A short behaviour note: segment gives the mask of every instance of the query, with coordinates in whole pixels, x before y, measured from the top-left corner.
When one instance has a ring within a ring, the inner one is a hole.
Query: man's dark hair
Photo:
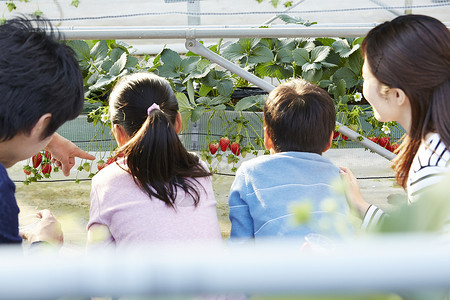
[[[10,140],[19,133],[29,133],[40,117],[47,113],[51,113],[51,118],[43,134],[42,139],[51,135],[65,122],[78,116],[82,109],[84,100],[83,91],[83,79],[72,49],[59,41],[61,37],[52,28],[51,24],[45,20],[31,20],[21,17],[6,21],[0,28],[0,141]]]
[[[308,152],[321,154],[328,144],[331,134],[335,127],[336,116],[333,101],[326,91],[313,84],[301,79],[295,79],[280,85],[270,93],[264,108],[264,121],[269,136],[272,140],[276,152],[296,151],[301,152]]]

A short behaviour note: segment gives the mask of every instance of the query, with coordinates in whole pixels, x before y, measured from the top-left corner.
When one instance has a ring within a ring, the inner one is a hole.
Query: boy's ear
[[[333,137],[334,133],[333,130],[330,136],[330,138],[327,145],[323,151],[324,152],[325,152],[329,149],[331,148]]]
[[[266,149],[272,152],[274,148],[273,142],[269,135],[267,129],[266,131],[266,127],[264,127],[264,145]]]
[[[51,119],[52,115],[51,113],[47,113],[43,115],[42,115],[34,126],[31,130],[30,135],[33,136],[41,137],[43,133],[46,129]]]
[[[113,124],[113,130],[112,130],[119,147],[123,146],[125,144],[129,141],[130,137],[129,136],[121,125],[117,124]]]

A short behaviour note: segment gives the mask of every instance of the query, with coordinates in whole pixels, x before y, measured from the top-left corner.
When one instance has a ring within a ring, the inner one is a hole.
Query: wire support
[[[336,13],[370,11],[391,10],[423,9],[432,8],[450,7],[450,3],[435,3],[437,4],[414,5],[399,6],[367,7],[332,9],[301,10],[281,11],[253,11],[231,12],[196,12],[188,11],[190,12],[179,11],[157,12],[147,12],[127,14],[111,15],[86,17],[66,18],[56,18],[48,19],[52,22],[78,21],[87,20],[117,19],[124,18],[128,18],[148,16],[182,15],[191,16],[222,16],[245,15],[261,15],[294,14],[311,14]]]

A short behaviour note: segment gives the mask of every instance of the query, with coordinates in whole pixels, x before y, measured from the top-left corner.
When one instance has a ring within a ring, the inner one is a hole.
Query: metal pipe
[[[235,74],[255,85],[270,93],[275,87],[262,79],[227,60],[209,49],[194,39],[186,39],[186,46],[187,49],[216,63]],[[392,160],[396,155],[388,150],[375,143],[340,123],[336,122],[338,126],[338,131],[364,146],[375,152],[388,160]]]

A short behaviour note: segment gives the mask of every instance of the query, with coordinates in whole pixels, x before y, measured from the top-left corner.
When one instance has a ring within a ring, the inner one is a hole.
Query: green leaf
[[[259,46],[252,50],[250,55],[249,58],[249,63],[255,63],[253,64],[260,63],[264,63],[273,60],[274,56],[272,52],[269,48],[263,46]]]
[[[201,97],[205,97],[212,89],[212,87],[208,87],[204,85],[201,85],[200,90],[199,88],[198,95]]]
[[[322,44],[323,46],[327,46],[332,47],[333,44],[336,40],[332,38],[317,38],[316,40]]]
[[[276,8],[279,2],[279,0],[270,0],[272,4],[274,7],[275,8]]]
[[[90,52],[90,56],[91,56],[94,62],[103,60],[107,57],[109,50],[106,41],[102,40],[100,41],[98,41],[91,50]]]
[[[322,79],[323,73],[323,72],[320,68],[320,70],[315,69],[311,69],[305,72],[302,72],[302,76],[305,80],[316,83],[317,82],[318,82]]]
[[[124,52],[121,56],[120,59],[115,62],[111,67],[109,71],[110,75],[113,76],[118,76],[122,71],[124,69],[127,62],[127,53]]]
[[[311,61],[316,62],[320,62],[326,59],[326,58],[330,52],[331,48],[327,46],[317,46],[319,47],[315,47],[311,52]]]
[[[81,68],[84,70],[88,68],[90,64],[90,50],[89,46],[85,41],[77,40],[69,40],[71,41],[67,41],[67,45],[73,49],[76,55],[76,56]]]
[[[190,119],[191,119],[192,114],[192,110],[183,110],[185,111],[180,111],[180,112],[182,119],[182,125],[181,132],[184,132],[186,129]]]
[[[230,101],[230,99],[231,98],[220,95],[219,96],[212,98],[207,97],[201,98],[198,100],[203,99],[201,100],[205,105],[210,106],[210,107],[219,105],[224,104]]]
[[[222,54],[224,58],[225,58],[233,62],[242,58],[246,56],[246,54],[245,50],[243,46],[237,42],[238,43],[234,43],[225,48]]]
[[[191,121],[194,122],[198,121],[201,117],[205,110],[205,107],[203,106],[197,106],[193,109],[191,117]]]
[[[259,95],[260,96],[250,96],[243,98],[237,102],[234,108],[235,111],[242,111],[247,110],[252,107],[256,105],[260,105],[261,103],[261,96],[263,96],[265,98],[267,97],[263,95]]]
[[[358,44],[354,45],[351,49],[350,47],[347,40],[343,39],[341,39],[336,41],[335,41],[332,46],[336,53],[337,52],[342,58],[346,58],[349,57],[349,56],[360,48],[360,45]]]
[[[139,63],[139,62],[138,58],[134,57],[135,56],[128,55],[127,58],[127,62],[125,66],[125,68],[132,68],[136,67]]]
[[[285,48],[281,48],[276,54],[275,60],[279,63],[284,63],[289,64],[293,62],[294,60],[292,53],[292,50],[287,49]]]
[[[357,51],[350,55],[348,59],[348,64],[353,73],[360,75],[362,71],[362,67],[364,62],[360,51]]]
[[[188,81],[186,85],[186,89],[187,88],[189,102],[190,102],[192,106],[196,106],[194,97],[195,95],[193,84],[193,82],[192,81]]]
[[[108,72],[112,66],[113,64],[113,62],[109,60],[107,60],[103,62],[101,66],[101,69],[105,71],[106,72]]]
[[[10,13],[11,11],[16,9],[16,5],[12,2],[7,2],[6,4],[9,11]]]
[[[80,1],[78,0],[72,0],[71,5],[72,6],[76,7],[77,8],[80,3]]]
[[[305,72],[307,72],[311,70],[321,70],[322,65],[319,63],[305,63],[302,67],[302,71]]]
[[[309,57],[309,53],[306,49],[302,48],[296,48],[292,53],[293,58],[295,63],[300,66],[310,61]]]
[[[115,61],[119,60],[123,53],[126,53],[123,49],[119,48],[115,48],[110,51],[110,58],[112,62],[117,62]]]
[[[227,97],[232,93],[234,88],[233,83],[230,79],[224,78],[226,79],[221,79],[217,84],[217,89],[220,95]]]
[[[182,60],[180,64],[179,71],[183,73],[184,74],[188,74],[194,71],[197,67],[197,63],[199,62],[200,58],[201,57],[189,57],[187,58]]]
[[[115,81],[116,77],[113,77],[108,75],[104,75],[100,77],[95,84],[89,87],[89,90],[94,91],[99,90],[109,85],[113,82]]]
[[[169,65],[175,68],[179,68],[181,64],[182,60],[182,59],[179,54],[172,50],[168,49],[164,49],[161,54],[161,59],[165,65]]]
[[[187,97],[184,93],[179,92],[175,94],[178,101],[178,104],[180,112],[188,110],[192,110],[193,108],[190,103],[188,98]]]
[[[179,76],[179,74],[176,69],[175,66],[169,64],[165,64],[157,67],[158,73],[158,75],[167,78],[175,78]]]
[[[358,77],[351,69],[344,67],[337,70],[332,77],[333,82],[337,83],[338,81],[343,80],[345,81],[347,89],[348,88],[350,88],[354,86],[359,82],[359,78]]]
[[[218,81],[216,78],[216,72],[215,70],[211,70],[204,78],[202,78],[201,82],[205,85],[209,87],[214,87],[217,85]]]

